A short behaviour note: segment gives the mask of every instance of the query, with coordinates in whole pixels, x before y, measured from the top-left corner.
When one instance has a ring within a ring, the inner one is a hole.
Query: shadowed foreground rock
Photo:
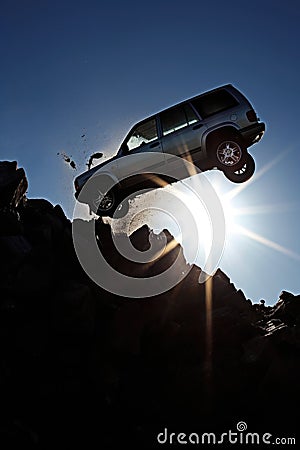
[[[266,307],[263,302],[253,305],[220,269],[206,286],[198,283],[200,269],[194,265],[184,280],[169,292],[150,299],[135,300],[114,296],[95,285],[81,269],[73,249],[71,224],[60,207],[42,199],[26,199],[27,182],[24,172],[17,172],[15,163],[0,163],[0,250],[1,254],[0,321],[0,392],[1,398],[0,439],[1,449],[11,444],[16,446],[67,445],[78,444],[90,449],[93,442],[100,449],[131,447],[151,448],[157,445],[156,436],[167,427],[172,432],[198,433],[236,430],[237,421],[246,421],[249,431],[267,433],[277,436],[296,436],[297,410],[299,402],[300,297],[284,291],[273,307]],[[170,266],[178,254],[186,268],[180,245],[176,246],[152,265],[141,265],[124,260],[114,249],[109,226],[98,221],[96,226],[100,246],[110,263],[123,273],[138,276],[151,276]],[[150,229],[143,227],[130,237],[138,249],[147,249]],[[91,225],[81,222],[82,228]],[[169,242],[173,238],[166,232]]]

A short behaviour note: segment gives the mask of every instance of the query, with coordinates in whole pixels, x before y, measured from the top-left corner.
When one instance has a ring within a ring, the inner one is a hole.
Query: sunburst
[[[239,225],[234,217],[237,216],[246,215],[254,217],[259,214],[266,214],[280,211],[281,212],[292,210],[300,205],[292,202],[281,204],[276,204],[249,206],[237,208],[232,207],[232,200],[253,183],[255,183],[260,177],[264,175],[284,158],[285,158],[292,149],[291,147],[280,154],[269,163],[264,166],[248,181],[242,185],[236,187],[223,196],[222,201],[224,209],[225,215],[231,223],[232,232],[245,236],[250,239],[253,240],[266,247],[281,253],[288,257],[298,261],[300,260],[300,255],[292,250],[262,235],[251,230],[247,227]]]

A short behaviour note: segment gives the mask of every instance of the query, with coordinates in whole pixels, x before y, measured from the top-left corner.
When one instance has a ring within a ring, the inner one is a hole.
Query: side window
[[[199,120],[191,106],[188,104],[187,103],[184,107],[188,123],[188,125],[191,125],[195,123]]]
[[[158,138],[157,131],[156,122],[155,118],[147,121],[135,128],[129,137],[127,141],[128,149],[130,151],[141,146],[157,139]]]
[[[160,114],[161,120],[162,129],[163,137],[167,135],[190,125],[198,121],[198,119],[190,105],[186,104],[186,105],[178,107],[173,108],[164,112]]]
[[[226,90],[221,90],[219,91],[210,93],[202,96],[197,99],[193,100],[192,103],[194,107],[198,112],[203,119],[217,113],[238,105],[238,101]]]
[[[178,108],[173,108],[162,113],[161,114],[161,121],[163,137],[178,130],[188,125],[184,109],[180,107],[176,107]]]

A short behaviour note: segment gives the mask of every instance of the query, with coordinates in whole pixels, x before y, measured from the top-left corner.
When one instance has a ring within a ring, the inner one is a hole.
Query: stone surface
[[[0,230],[1,269],[0,274],[0,444],[3,449],[7,445],[81,445],[91,449],[93,444],[100,448],[154,448],[157,434],[167,427],[185,432],[226,431],[235,427],[238,421],[244,420],[252,431],[270,432],[275,435],[296,436],[297,417],[292,410],[299,403],[300,349],[299,319],[300,315],[300,296],[283,291],[274,306],[268,307],[262,302],[255,304],[246,299],[242,291],[236,289],[228,276],[218,269],[210,284],[211,302],[207,299],[208,286],[197,283],[201,269],[194,265],[181,283],[168,292],[149,299],[137,300],[117,297],[96,286],[83,271],[73,249],[71,224],[60,207],[42,199],[26,199],[21,192],[19,175],[12,181],[11,174],[16,172],[16,163],[1,163],[0,168],[0,199],[9,209],[11,217],[4,217]],[[136,275],[152,275],[171,265],[175,258],[182,254],[181,246],[175,245],[152,266],[128,262],[115,251],[109,225],[99,221],[88,224],[79,222],[83,229],[88,226],[95,227],[101,249],[111,263],[121,272]],[[148,249],[150,229],[143,227],[131,236],[132,244],[139,249]],[[169,243],[173,237],[165,231]],[[15,186],[9,191],[7,185]]]
[[[7,207],[17,207],[20,203],[26,192],[28,186],[28,182],[25,173],[24,169],[17,167],[17,161],[0,161],[0,208]]]

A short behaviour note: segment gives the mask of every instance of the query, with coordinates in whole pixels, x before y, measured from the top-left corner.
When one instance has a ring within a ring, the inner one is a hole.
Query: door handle
[[[159,146],[159,142],[156,142],[152,144],[151,143],[150,148],[154,148],[158,146]]]
[[[193,125],[193,130],[199,129],[199,128],[203,127],[203,124],[198,124],[194,126]]]

